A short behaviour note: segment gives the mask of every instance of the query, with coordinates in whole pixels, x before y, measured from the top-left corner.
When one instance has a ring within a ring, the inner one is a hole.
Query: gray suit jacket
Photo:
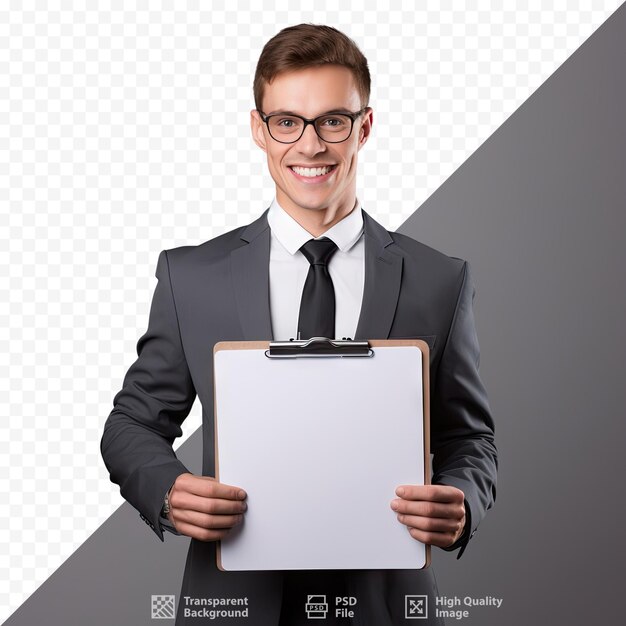
[[[158,281],[153,298],[148,328],[137,344],[138,357],[127,373],[104,428],[101,450],[112,481],[120,485],[122,496],[135,507],[161,540],[164,536],[159,517],[164,495],[178,475],[189,470],[176,458],[172,445],[198,394],[203,408],[203,474],[214,476],[212,349],[216,342],[228,340],[272,340],[269,300],[269,269],[270,231],[265,212],[258,220],[197,246],[180,247],[160,253],[156,273]],[[469,527],[459,544],[461,554],[494,499],[497,459],[494,443],[494,428],[486,393],[478,374],[479,350],[472,309],[473,289],[467,263],[444,255],[404,235],[389,232],[364,212],[365,262],[365,287],[355,339],[422,338],[430,345],[431,449],[433,456],[433,482],[456,486],[465,493]],[[250,617],[240,623],[269,625],[279,623],[283,575],[279,572],[220,572],[215,565],[215,545],[191,540],[181,595],[248,597],[251,604]],[[359,596],[363,624],[403,623],[404,594],[437,593],[431,570],[419,571],[346,571],[342,589]],[[223,623],[238,624],[237,619],[228,619]],[[323,573],[319,573],[319,586],[323,586]],[[372,607],[364,607],[370,597]]]

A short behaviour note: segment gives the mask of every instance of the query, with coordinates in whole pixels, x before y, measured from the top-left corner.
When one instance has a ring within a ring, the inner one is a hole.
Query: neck
[[[284,203],[284,200],[277,196],[278,203],[285,211],[289,215],[314,237],[319,237],[333,226],[350,214],[356,205],[356,196],[354,195],[349,199],[340,205],[319,209],[309,209],[294,205],[288,201]]]

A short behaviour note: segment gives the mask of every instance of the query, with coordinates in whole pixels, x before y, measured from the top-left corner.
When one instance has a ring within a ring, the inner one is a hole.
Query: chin
[[[315,211],[324,209],[328,207],[330,199],[326,198],[320,199],[322,198],[301,197],[295,194],[288,197],[293,204],[304,209],[311,210]]]

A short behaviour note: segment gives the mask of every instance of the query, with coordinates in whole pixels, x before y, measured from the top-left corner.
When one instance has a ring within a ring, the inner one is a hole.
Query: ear
[[[359,131],[359,138],[358,149],[360,150],[367,141],[370,135],[373,123],[373,110],[371,107],[367,107],[360,122]]]
[[[260,116],[259,112],[255,108],[250,113],[250,120],[252,136],[255,143],[266,153],[266,141],[264,129],[265,125]]]

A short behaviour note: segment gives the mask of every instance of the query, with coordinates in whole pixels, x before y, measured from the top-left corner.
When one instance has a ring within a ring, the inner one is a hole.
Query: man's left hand
[[[425,544],[446,548],[452,546],[463,533],[465,522],[464,492],[454,487],[443,485],[404,485],[396,488],[396,495],[400,497],[391,501],[391,507],[398,515],[398,521],[407,526],[410,534],[413,538]]]

